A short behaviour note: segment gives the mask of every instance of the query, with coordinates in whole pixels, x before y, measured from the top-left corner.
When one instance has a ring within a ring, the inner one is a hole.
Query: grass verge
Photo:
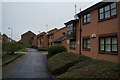
[[[90,59],[90,58],[77,54],[67,52],[64,52],[57,54],[52,57],[48,59],[48,64],[49,68],[53,75],[57,76],[65,72],[71,67],[75,64],[84,60]]]
[[[16,53],[12,55],[6,54],[2,56],[2,63],[8,62],[10,60],[18,56],[19,55],[23,54],[21,53]]]
[[[90,59],[91,60],[86,60],[76,64],[73,66],[66,72],[56,77],[57,78],[64,78],[68,79],[77,78],[120,78],[120,67],[119,69],[120,64],[111,62],[104,61],[100,60],[96,60]]]
[[[23,48],[18,51],[20,52],[27,52],[29,50],[27,48]]]

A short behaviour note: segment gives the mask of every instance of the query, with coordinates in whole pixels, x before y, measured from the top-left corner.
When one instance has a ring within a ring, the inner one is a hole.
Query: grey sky
[[[95,2],[78,2],[80,3],[74,2],[76,3],[71,2],[62,2],[64,3],[59,2],[55,3],[56,2],[48,2],[44,3],[40,2],[3,2],[2,5],[2,33],[4,33],[8,35],[10,38],[10,30],[7,28],[9,27],[13,28],[13,39],[18,40],[20,40],[21,35],[29,30],[33,31],[36,34],[38,34],[38,31],[47,31],[47,26],[45,25],[48,25],[48,30],[55,28],[59,28],[57,29],[64,27],[64,24],[65,22],[70,20],[73,19],[75,12],[74,5],[76,4],[77,6],[77,12],[79,12],[79,9],[82,8],[82,10],[96,3],[97,1]]]

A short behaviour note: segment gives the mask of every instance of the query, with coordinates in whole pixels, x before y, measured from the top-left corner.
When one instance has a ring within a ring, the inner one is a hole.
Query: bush
[[[53,45],[55,46],[50,46],[48,49],[48,56],[47,54],[48,58],[49,58],[56,54],[63,52],[66,52],[67,50],[67,48],[61,45]]]
[[[30,48],[38,49],[38,47],[36,46],[31,46]]]
[[[50,70],[53,75],[59,75],[65,72],[72,66],[75,64],[84,60],[91,59],[89,58],[78,54],[67,52],[64,52],[57,54],[52,57],[48,59],[48,66]]]
[[[66,78],[64,79],[72,80],[74,78],[104,78],[102,79],[107,78],[117,78],[115,79],[120,78],[120,74],[119,76],[120,70],[118,69],[120,69],[120,68],[119,68],[120,64],[116,63],[110,62],[100,60],[96,60],[92,59],[90,60],[86,60],[76,64],[70,68],[69,69],[68,71],[56,77],[59,78]]]
[[[40,51],[47,51],[48,49],[48,47],[41,47],[37,49]]]
[[[5,53],[10,54],[10,55],[14,54],[14,52],[19,50],[23,48],[24,46],[23,45],[16,42],[3,42],[2,45],[2,52]]]

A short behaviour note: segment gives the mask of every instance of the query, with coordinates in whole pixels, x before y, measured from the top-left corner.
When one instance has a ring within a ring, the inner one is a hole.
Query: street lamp
[[[41,32],[42,31],[38,31],[40,35]]]
[[[8,29],[12,30],[11,31],[11,37],[10,42],[12,42],[12,39],[13,29],[9,27]]]
[[[46,25],[47,29],[48,32],[48,27],[50,26]]]

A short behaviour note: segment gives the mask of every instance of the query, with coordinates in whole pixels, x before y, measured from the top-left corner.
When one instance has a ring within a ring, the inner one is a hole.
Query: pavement
[[[17,60],[15,60],[15,62],[9,64],[9,67],[7,64],[6,68],[3,68],[3,71],[5,71],[5,69],[8,69],[7,73],[3,73],[6,74],[4,78],[43,78],[52,79],[52,76],[49,72],[47,68],[47,66],[46,55],[42,53],[45,53],[43,52],[39,52],[35,49],[29,48],[28,50],[28,54],[27,52],[26,55]],[[16,67],[8,68],[12,66],[13,65]],[[9,70],[10,68],[10,72]]]

